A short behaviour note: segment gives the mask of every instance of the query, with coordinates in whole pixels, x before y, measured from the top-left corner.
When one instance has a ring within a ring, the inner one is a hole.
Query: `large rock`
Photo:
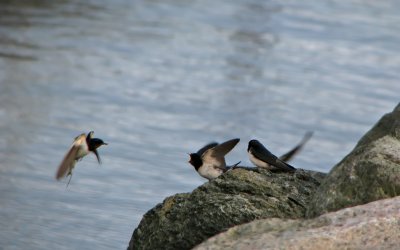
[[[366,203],[377,200],[400,195],[400,105],[398,105],[393,112],[385,115],[378,122],[359,142],[351,153],[347,156],[332,169],[319,188],[311,202],[307,214],[308,217],[314,217],[329,211],[335,211],[342,208]]]
[[[309,200],[325,175],[318,172],[299,170],[295,173],[275,173],[265,170],[252,171],[244,169],[235,169],[210,182],[204,184],[190,193],[179,194],[166,198],[163,203],[156,206],[145,214],[139,226],[135,230],[131,239],[128,249],[189,249],[210,237],[228,229],[233,226],[259,219],[275,217],[296,219],[304,217]]]
[[[197,250],[240,249],[264,250],[267,249],[306,249],[310,250],[331,249],[399,249],[400,243],[400,197],[373,202],[366,205],[344,209],[339,211],[326,214],[311,220],[294,220],[272,219],[259,220],[246,224],[235,227],[208,240],[193,249]]]

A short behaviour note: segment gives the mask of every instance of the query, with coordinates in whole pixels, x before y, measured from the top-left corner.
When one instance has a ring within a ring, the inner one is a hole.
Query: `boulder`
[[[383,116],[373,128],[361,139],[353,150],[340,162],[331,170],[318,189],[309,205],[307,212],[307,217],[311,218],[325,213],[331,211],[335,211],[343,208],[366,203],[377,200],[400,195],[400,103],[392,112]]]
[[[317,250],[324,249],[328,250],[341,249],[391,249],[395,250],[399,249],[400,243],[400,197],[377,201],[364,205],[349,208],[326,214],[316,218],[308,220],[266,219],[256,221],[234,227],[225,232],[213,237],[193,249],[195,250],[242,249],[262,250],[271,249],[299,249]]]
[[[174,195],[165,199],[162,204],[159,204],[145,214],[139,225],[134,231],[128,249],[190,249],[208,238],[226,230],[233,226],[259,219],[276,217],[296,219],[305,217],[306,208],[312,195],[319,185],[325,174],[312,171],[299,170],[294,173],[275,173],[265,170],[239,168],[230,171],[215,179],[197,188],[193,192]]]

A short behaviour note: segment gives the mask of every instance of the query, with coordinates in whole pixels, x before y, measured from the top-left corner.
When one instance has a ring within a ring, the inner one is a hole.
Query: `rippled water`
[[[240,160],[250,166],[246,153],[247,140],[258,137],[273,153],[281,154],[298,142],[306,131],[315,131],[314,137],[292,164],[301,168],[327,171],[353,148],[360,137],[384,114],[392,110],[398,104],[400,89],[400,38],[399,27],[400,5],[398,1],[347,0],[323,1],[262,1],[258,0],[212,1],[89,1],[85,0],[19,1],[1,1],[0,10],[0,249],[125,249],[133,231],[146,211],[169,195],[179,192],[188,192],[205,182],[187,163],[187,154],[214,140],[221,141],[240,136],[241,142],[227,157],[228,164]],[[110,144],[99,149],[104,163],[99,167],[92,154],[77,165],[69,188],[65,189],[65,182],[56,182],[53,174],[75,136],[90,130]]]

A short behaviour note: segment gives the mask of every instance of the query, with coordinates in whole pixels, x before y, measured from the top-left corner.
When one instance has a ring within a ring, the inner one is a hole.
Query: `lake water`
[[[400,2],[394,0],[272,1],[250,0],[218,1],[139,1],[75,0],[2,1],[0,8],[0,249],[125,249],[135,228],[146,211],[170,195],[181,192],[189,192],[205,182],[187,162],[187,153],[195,151],[206,143],[240,137],[242,142],[227,156],[227,163],[241,162],[250,166],[246,151],[248,139],[257,138],[276,154],[283,154],[298,142],[306,131],[314,131],[314,136],[299,155],[291,163],[296,167],[327,172],[351,150],[360,138],[384,114],[391,111],[399,102],[400,86]],[[93,154],[77,164],[70,186],[66,190],[66,181],[58,182],[54,179],[55,171],[75,136],[91,130],[110,145],[98,149],[104,163],[99,167]]]

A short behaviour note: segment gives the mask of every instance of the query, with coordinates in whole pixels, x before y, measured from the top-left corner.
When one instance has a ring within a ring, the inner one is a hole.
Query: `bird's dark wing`
[[[60,164],[57,171],[56,175],[56,179],[58,180],[66,175],[69,171],[72,165],[73,166],[75,163],[76,155],[79,149],[79,145],[75,144],[74,143],[68,152],[65,156],[63,160]]]
[[[101,160],[99,155],[97,151],[97,149],[95,149],[91,151],[95,154],[95,155],[97,159],[99,164],[101,164]]]
[[[259,142],[257,140],[251,148],[251,153],[257,158],[271,165],[273,165],[276,161],[277,157],[274,155]]]
[[[224,157],[227,153],[233,149],[240,140],[240,139],[236,138],[238,139],[233,139],[220,144],[214,147],[212,150],[207,150],[211,152],[205,152],[205,154],[210,154],[216,157]]]
[[[202,159],[204,163],[208,164],[212,164],[222,169],[226,168],[225,158],[224,157],[228,152],[232,150],[232,148],[241,140],[239,139],[232,139],[207,150],[202,154]]]
[[[217,142],[214,142],[210,143],[206,145],[197,151],[197,154],[200,156],[206,151],[209,149],[214,147],[218,145],[218,143]]]
[[[279,159],[285,162],[286,162],[292,159],[292,157],[298,153],[302,148],[307,141],[312,137],[313,133],[313,132],[310,131],[306,133],[301,141],[298,145],[288,152],[283,155],[279,157]]]
[[[296,169],[296,168],[285,162],[279,159],[276,159],[276,162],[274,166],[286,171],[295,171]]]
[[[252,147],[251,149],[251,153],[257,158],[269,164],[270,165],[274,166],[283,170],[285,170],[292,171],[296,169],[292,166],[279,159],[262,145],[261,143],[257,141],[257,145]]]

